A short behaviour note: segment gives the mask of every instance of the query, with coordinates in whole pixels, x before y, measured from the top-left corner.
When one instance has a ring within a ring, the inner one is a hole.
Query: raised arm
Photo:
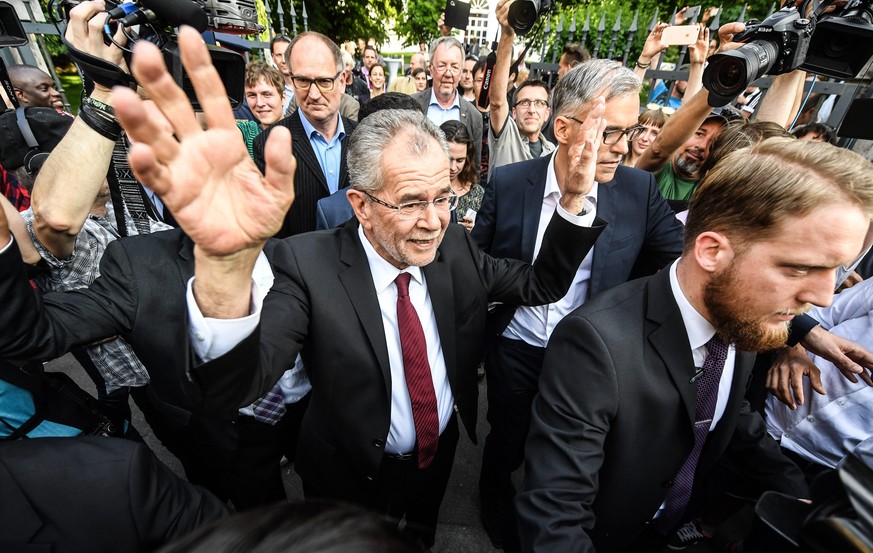
[[[670,160],[672,156],[697,130],[711,112],[711,108],[708,104],[708,91],[702,87],[694,96],[684,101],[682,105],[664,126],[661,132],[651,145],[643,154],[637,163],[636,168],[654,173],[661,169]],[[737,43],[731,42],[733,35],[742,31],[746,27],[741,23],[729,23],[718,29],[721,43],[719,51],[737,48]]]
[[[797,100],[798,92],[802,92],[807,72],[800,70],[796,70],[789,73],[774,76],[771,86],[757,108],[755,116],[756,120],[773,122],[787,129],[795,116],[799,107]]]
[[[79,233],[105,180],[115,142],[93,130],[79,116],[44,164],[35,182],[32,197],[32,206],[34,217],[34,232],[38,240],[57,258],[66,260],[72,253]],[[102,2],[85,1],[71,10],[69,24],[66,31],[66,39],[78,49],[126,69],[121,50],[114,45],[106,46],[102,39],[103,17],[97,16],[104,11]],[[92,99],[108,105],[112,104],[112,95],[108,88],[96,85],[91,95]],[[115,38],[121,45],[126,41],[120,30]]]
[[[662,33],[665,28],[669,26],[667,23],[658,23],[653,27],[644,44],[643,49],[636,61],[634,68],[634,72],[641,80],[645,80],[645,74],[647,69],[654,65],[656,66],[661,53],[669,47],[662,42]]]
[[[497,50],[497,57],[489,90],[490,108],[491,112],[490,123],[494,136],[499,136],[502,132],[510,114],[510,107],[507,100],[507,93],[509,81],[509,76],[515,32],[508,21],[509,8],[513,0],[500,0],[495,10],[495,14],[501,29],[501,34]]]
[[[192,28],[183,26],[178,34],[183,63],[204,113],[207,129],[201,128],[185,93],[176,84],[165,66],[161,52],[152,44],[142,41],[135,46],[133,62],[133,75],[173,126],[172,132],[163,128],[147,116],[142,100],[131,89],[114,89],[117,117],[135,142],[130,152],[130,163],[140,181],[159,194],[181,227],[195,243],[195,262],[194,297],[203,316],[215,318],[239,318],[250,314],[252,269],[265,241],[277,232],[293,199],[293,176],[297,161],[289,155],[291,138],[289,130],[282,126],[274,127],[265,146],[266,173],[262,175],[250,157],[239,134],[224,87],[200,35]]]

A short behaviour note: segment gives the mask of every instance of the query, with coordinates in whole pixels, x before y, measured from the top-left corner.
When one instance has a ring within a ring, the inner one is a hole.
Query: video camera
[[[754,20],[747,23],[746,30],[734,36],[734,41],[745,43],[740,48],[711,56],[703,76],[703,85],[709,92],[709,104],[714,107],[726,105],[753,82],[765,74],[777,75],[789,72],[799,67],[825,76],[842,79],[860,79],[866,76],[873,60],[873,0],[850,0],[843,8],[826,15],[820,16],[834,0],[825,0],[808,18],[801,15],[807,13],[808,0],[799,7],[785,7],[761,22]]]
[[[128,40],[128,45],[120,46],[129,67],[131,61],[133,44],[142,39],[151,42],[160,48],[169,72],[177,83],[185,92],[195,109],[200,107],[189,78],[183,68],[175,28],[187,24],[199,32],[218,31],[247,34],[259,32],[262,28],[257,23],[257,13],[251,0],[202,0],[138,0],[121,3],[106,0],[106,18],[103,29],[105,42],[109,44],[120,27]],[[212,63],[222,80],[230,102],[235,109],[242,101],[244,94],[245,59],[236,52],[211,44],[207,44]],[[135,88],[136,84],[132,76],[123,72],[118,66],[75,49],[64,40],[72,57],[85,75],[100,84],[107,86],[122,85]],[[55,18],[61,18],[69,23],[69,11],[78,4],[80,0],[60,0],[57,4],[52,1],[51,10]]]

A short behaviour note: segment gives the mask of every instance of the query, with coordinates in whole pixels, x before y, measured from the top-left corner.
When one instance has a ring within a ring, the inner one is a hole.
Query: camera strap
[[[72,46],[66,39],[63,32],[59,37],[69,51],[69,54],[84,75],[101,85],[110,88],[117,86],[124,86],[136,90],[137,85],[133,76],[125,72],[118,66],[107,61],[81,51]]]
[[[136,179],[127,159],[128,149],[126,140],[123,135],[115,144],[110,163],[107,179],[109,183],[110,195],[115,215],[117,229],[121,237],[129,236],[126,218],[126,214],[130,216],[138,234],[149,234],[151,229],[148,207],[145,203],[139,182]]]

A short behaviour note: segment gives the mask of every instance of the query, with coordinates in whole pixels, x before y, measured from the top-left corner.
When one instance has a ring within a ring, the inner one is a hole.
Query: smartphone
[[[477,212],[476,211],[472,209],[468,209],[464,217],[468,219],[472,222],[475,223],[476,216]]]
[[[681,45],[686,46],[696,43],[699,33],[699,25],[668,26],[663,30],[661,39],[662,43],[669,45]]]
[[[469,0],[447,0],[444,11],[445,15],[444,22],[447,27],[457,29],[466,30],[470,16],[471,4]]]
[[[688,7],[684,13],[683,16],[686,21],[693,20],[699,16],[701,9],[701,5],[697,5],[699,6]]]

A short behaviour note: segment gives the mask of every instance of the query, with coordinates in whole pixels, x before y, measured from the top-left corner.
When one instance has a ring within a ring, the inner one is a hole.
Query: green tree
[[[342,0],[323,2],[308,0],[306,4],[309,30],[321,32],[338,43],[359,38],[373,37],[379,42],[385,42],[389,31],[388,24],[403,8],[401,0]],[[294,0],[298,32],[304,32],[302,0]],[[285,14],[284,18],[286,30],[290,33],[292,29],[290,0],[281,0]],[[275,5],[271,5],[274,30],[279,31],[279,19],[276,13]]]
[[[397,35],[403,40],[404,46],[416,45],[420,42],[430,42],[439,36],[437,25],[440,15],[446,3],[439,0],[407,0],[405,10],[397,15],[394,30]]]

